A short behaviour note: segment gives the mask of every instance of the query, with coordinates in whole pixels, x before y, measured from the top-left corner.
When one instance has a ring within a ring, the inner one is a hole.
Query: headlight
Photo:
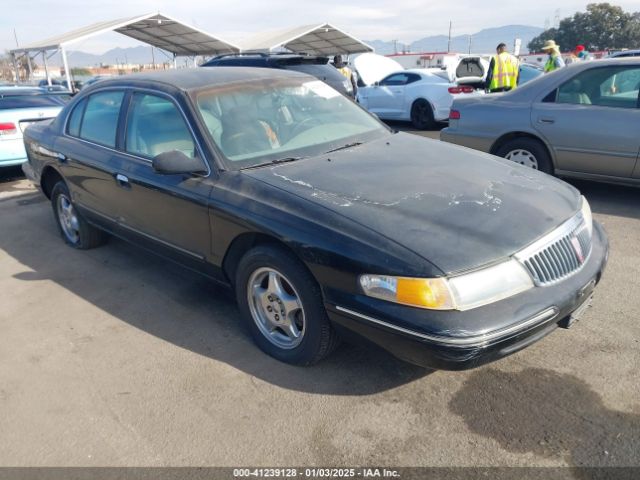
[[[465,274],[446,278],[439,278],[425,279],[372,275],[361,275],[360,284],[365,294],[369,296],[405,305],[436,310],[467,310],[491,303],[509,297],[533,287],[532,279],[522,265],[514,259],[500,264]]]
[[[592,214],[589,203],[583,195],[582,197],[582,205],[581,210],[582,216],[586,225],[590,238],[593,230],[593,223]]]

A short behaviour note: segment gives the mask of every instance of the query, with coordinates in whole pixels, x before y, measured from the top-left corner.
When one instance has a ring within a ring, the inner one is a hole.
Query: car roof
[[[0,86],[0,95],[5,96],[31,95],[44,95],[53,93],[44,88],[32,86]]]
[[[184,91],[191,91],[213,86],[219,86],[232,83],[258,81],[284,77],[315,78],[296,71],[239,66],[232,68],[192,68],[160,71],[148,73],[138,73],[110,78],[106,78],[93,84],[86,90],[101,89],[107,86],[144,86],[144,84],[162,84],[171,86]]]

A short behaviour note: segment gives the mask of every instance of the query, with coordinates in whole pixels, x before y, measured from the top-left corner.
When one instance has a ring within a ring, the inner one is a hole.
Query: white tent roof
[[[205,32],[158,13],[152,13],[146,15],[97,23],[12,50],[12,53],[24,53],[30,51],[41,51],[58,49],[100,34],[114,31],[146,43],[177,55],[193,56],[198,55],[213,55],[238,52],[239,48],[232,44],[212,36]]]
[[[305,53],[315,55],[353,54],[357,53],[372,52],[373,48],[345,32],[327,23],[317,25],[307,25],[276,32],[267,32],[259,34],[242,43],[242,51],[271,51],[284,48],[296,53]]]

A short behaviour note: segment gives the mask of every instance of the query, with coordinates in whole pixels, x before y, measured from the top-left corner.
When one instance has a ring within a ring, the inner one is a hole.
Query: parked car
[[[368,53],[358,56],[354,61],[355,68],[364,85],[358,89],[357,100],[362,106],[382,119],[389,120],[410,121],[415,128],[422,129],[434,128],[435,123],[448,120],[449,112],[453,99],[459,96],[476,96],[481,94],[472,86],[453,83],[430,69],[416,69],[404,70],[401,65],[390,58]]]
[[[632,57],[636,57],[640,56],[640,50],[620,50],[622,51],[615,52],[610,54],[607,58],[621,58]]]
[[[518,86],[521,86],[536,78],[541,77],[544,73],[543,68],[537,65],[525,63],[521,63],[519,67]]]
[[[23,133],[26,127],[33,123],[53,118],[58,114],[68,99],[69,95],[58,95],[37,87],[7,86],[9,87],[0,87],[0,168],[21,164],[27,160],[23,142]]]
[[[112,75],[97,75],[90,78],[84,82],[83,83],[80,89],[84,89],[88,87],[94,83],[101,80],[112,77]]]
[[[640,78],[640,59],[614,59],[591,62],[575,63],[508,93],[480,98],[455,100],[453,104],[448,127],[441,132],[442,140],[498,155],[544,172],[564,176],[611,182],[640,183],[640,166],[637,161],[640,144],[638,129],[640,125],[639,94]]]
[[[314,77],[290,71],[254,68],[205,68],[132,75],[102,81],[79,93],[53,123],[30,126],[25,138],[30,160],[22,169],[52,202],[53,214],[64,240],[72,247],[84,250],[104,243],[105,231],[149,248],[233,288],[244,321],[259,347],[281,361],[308,366],[332,352],[342,334],[367,338],[409,362],[444,369],[470,368],[520,350],[560,326],[568,326],[584,311],[603,272],[608,252],[607,239],[600,225],[592,220],[588,202],[571,186],[553,177],[489,156],[411,134],[393,132],[354,103]]]
[[[351,97],[355,96],[351,82],[344,76],[329,62],[329,58],[324,56],[313,56],[300,54],[286,53],[244,53],[240,54],[226,54],[215,57],[202,65],[204,67],[217,67],[221,66],[228,67],[239,66],[281,69],[302,72],[313,76],[326,83],[341,93]]]

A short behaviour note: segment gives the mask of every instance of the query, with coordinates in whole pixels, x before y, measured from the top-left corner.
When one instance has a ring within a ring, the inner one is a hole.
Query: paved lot
[[[576,185],[590,198],[596,219],[603,222],[611,238],[611,256],[608,271],[598,290],[593,309],[570,331],[560,330],[530,348],[497,363],[469,372],[432,372],[405,364],[377,350],[343,346],[328,361],[307,370],[283,365],[259,352],[238,325],[238,313],[227,295],[199,277],[114,239],[104,248],[83,252],[66,248],[56,232],[49,204],[24,181],[6,172],[0,180],[0,420],[0,465],[299,465],[394,465],[398,466],[501,465],[640,465],[640,252],[640,189],[581,183]]]

